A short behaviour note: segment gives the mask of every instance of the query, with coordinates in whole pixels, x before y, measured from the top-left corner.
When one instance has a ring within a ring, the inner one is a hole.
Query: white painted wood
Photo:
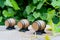
[[[35,38],[33,34],[31,35],[32,34],[27,34],[24,32],[19,32],[17,27],[16,26],[16,30],[6,30],[6,26],[0,26],[0,40],[45,40],[44,37],[44,35],[37,35],[37,38]],[[51,40],[60,40],[60,35],[56,36],[50,36]]]

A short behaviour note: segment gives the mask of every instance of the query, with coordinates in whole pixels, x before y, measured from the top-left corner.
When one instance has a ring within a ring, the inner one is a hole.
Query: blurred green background
[[[52,25],[52,23],[57,24],[59,24],[60,22],[60,0],[0,0],[0,25],[3,25],[5,20],[9,18],[15,18],[17,22],[18,21],[21,19],[25,19],[26,18],[27,19],[32,23],[37,20],[43,20],[48,24]]]

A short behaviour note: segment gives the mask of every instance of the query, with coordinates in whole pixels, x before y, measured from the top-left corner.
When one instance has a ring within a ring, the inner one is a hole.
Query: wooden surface
[[[6,27],[4,26],[0,26],[0,40],[45,40],[45,36],[46,34],[41,35],[37,35],[29,34],[29,31],[28,33],[24,32],[19,32],[18,30],[20,29],[16,27],[16,29],[14,30],[6,30]],[[51,40],[60,40],[60,35],[56,36],[49,36]]]

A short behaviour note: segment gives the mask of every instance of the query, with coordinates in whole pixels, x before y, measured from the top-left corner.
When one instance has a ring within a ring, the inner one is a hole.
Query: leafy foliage
[[[6,10],[3,11],[3,16],[6,17],[13,17],[14,15],[14,11],[13,10],[9,8],[8,11]]]
[[[27,15],[28,14],[29,14],[34,11],[35,7],[36,6],[30,5],[29,4],[26,8]]]
[[[0,0],[0,24],[4,23],[4,21],[8,18],[15,18],[17,20],[24,19],[25,18],[29,20],[30,22],[34,22],[34,21],[39,19],[42,20],[47,21],[47,25],[48,24],[52,25],[52,23],[57,24],[60,22],[60,0]]]
[[[52,1],[51,5],[56,8],[56,7],[60,8],[60,0],[52,0]]]
[[[36,19],[37,18],[40,16],[40,13],[34,12],[33,15]]]

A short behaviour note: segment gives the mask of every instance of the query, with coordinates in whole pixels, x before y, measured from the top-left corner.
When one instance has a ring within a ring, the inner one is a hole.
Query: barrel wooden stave
[[[23,28],[27,28],[29,25],[29,21],[27,19],[24,19],[20,20],[17,24],[18,27],[22,29]]]
[[[8,18],[5,22],[5,24],[8,28],[8,26],[12,26],[11,27],[15,25],[16,23],[15,19],[11,18],[9,20]]]
[[[35,21],[32,25],[33,29],[36,31],[40,30],[44,30],[46,26],[44,25],[46,25],[44,21],[40,20]]]

